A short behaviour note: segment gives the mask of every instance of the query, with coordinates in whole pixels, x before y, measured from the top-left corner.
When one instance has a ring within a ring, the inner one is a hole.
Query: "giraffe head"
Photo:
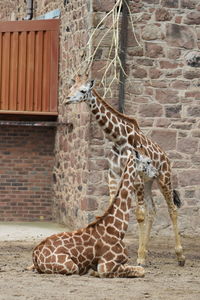
[[[81,76],[82,75],[77,75],[75,79],[75,80],[72,81],[72,86],[71,86],[69,95],[67,97],[66,101],[64,101],[64,104],[77,103],[89,100],[91,97],[91,92],[94,85],[94,80],[88,80],[88,76],[87,75]]]
[[[152,162],[150,158],[141,154],[137,151],[135,149],[136,159],[136,166],[137,170],[142,177],[147,178],[155,178],[158,174],[157,175],[157,170],[152,164]]]

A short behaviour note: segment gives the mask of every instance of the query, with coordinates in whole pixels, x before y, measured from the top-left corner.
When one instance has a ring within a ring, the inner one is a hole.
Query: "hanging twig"
[[[99,71],[105,70],[102,76],[100,83],[99,83],[102,87],[104,91],[104,96],[108,94],[108,93],[112,95],[112,86],[114,82],[118,83],[120,81],[119,74],[120,69],[124,76],[127,76],[121,61],[120,54],[120,45],[119,40],[120,22],[122,5],[125,3],[127,7],[129,14],[131,22],[131,27],[137,44],[141,47],[135,34],[132,16],[129,6],[125,0],[117,0],[112,9],[103,17],[94,30],[90,36],[88,41],[86,47],[90,49],[87,59],[82,62],[78,70],[76,70],[76,74],[80,73],[84,66],[85,73],[89,73],[92,67],[93,62],[95,61],[95,57],[102,44],[103,40],[109,35],[112,30],[112,35],[111,42],[106,60],[106,65],[101,69]],[[92,45],[93,39],[99,30],[102,25],[111,15],[112,17],[112,23],[109,28],[107,28],[95,47],[95,50]],[[92,48],[94,49],[92,53]],[[114,56],[112,56],[114,51]],[[85,68],[85,63],[87,64]]]

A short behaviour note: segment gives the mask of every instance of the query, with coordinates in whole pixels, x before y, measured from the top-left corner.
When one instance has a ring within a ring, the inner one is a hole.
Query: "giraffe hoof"
[[[24,267],[24,271],[28,271],[35,270],[34,264],[32,264],[32,265],[25,268]]]
[[[178,261],[178,265],[182,267],[185,265],[185,259],[182,259],[184,260]]]
[[[98,277],[99,277],[99,273],[98,272],[91,269],[90,269],[88,273],[89,276]]]
[[[142,266],[139,266],[135,267],[134,277],[139,277],[143,278],[145,275],[145,270]]]
[[[146,264],[144,263],[138,263],[137,265],[144,268],[146,267]]]
[[[146,267],[146,264],[145,259],[137,259],[137,265],[142,267]]]

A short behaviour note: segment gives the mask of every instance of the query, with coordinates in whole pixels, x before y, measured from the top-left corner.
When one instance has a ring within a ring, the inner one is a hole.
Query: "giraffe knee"
[[[145,216],[145,208],[142,206],[138,206],[136,209],[136,218],[138,223],[144,222]]]
[[[170,217],[173,222],[177,222],[178,214],[177,208],[175,207],[169,209],[169,213]]]
[[[176,246],[175,248],[175,252],[177,256],[181,256],[183,253],[183,249],[181,245],[180,246]]]

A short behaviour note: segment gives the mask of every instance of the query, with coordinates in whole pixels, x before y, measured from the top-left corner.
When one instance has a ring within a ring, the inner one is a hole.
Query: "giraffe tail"
[[[174,188],[173,193],[173,200],[175,205],[179,208],[181,207],[182,203],[180,199],[180,194],[179,196],[178,190],[177,192]]]

